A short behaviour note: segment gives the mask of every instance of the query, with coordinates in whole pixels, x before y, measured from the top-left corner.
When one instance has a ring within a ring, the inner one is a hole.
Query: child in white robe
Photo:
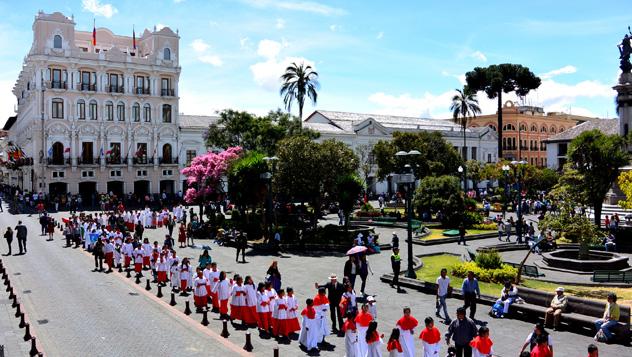
[[[299,336],[299,343],[305,347],[308,352],[318,348],[318,344],[322,338],[320,332],[319,322],[316,317],[317,313],[313,306],[313,299],[306,299],[306,307],[301,311],[302,321],[302,325]]]

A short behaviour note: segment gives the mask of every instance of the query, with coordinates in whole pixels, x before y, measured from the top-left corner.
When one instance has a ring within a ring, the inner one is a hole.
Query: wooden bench
[[[599,270],[594,271],[592,280],[595,282],[611,282],[624,283],[628,283],[632,282],[632,271],[628,271],[624,272],[620,271]]]
[[[522,268],[522,275],[532,277],[541,277],[545,275],[541,273],[540,273],[537,267],[538,266],[529,265],[525,264]],[[512,263],[503,263],[509,265],[517,269],[520,267],[520,264]]]
[[[568,303],[566,311],[561,316],[561,322],[567,324],[570,329],[578,329],[590,334],[596,333],[594,325],[594,321],[602,317],[606,306],[605,302],[586,299],[568,295]],[[518,289],[518,295],[526,302],[523,304],[512,304],[509,312],[523,315],[527,318],[534,318],[543,319],[546,311],[556,293],[546,292],[519,286]],[[630,339],[630,306],[620,305],[620,315],[619,324],[611,330],[615,335],[615,340],[628,344]]]

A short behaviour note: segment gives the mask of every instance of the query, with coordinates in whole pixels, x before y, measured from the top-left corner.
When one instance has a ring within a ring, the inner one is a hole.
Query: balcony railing
[[[65,81],[49,81],[47,87],[50,89],[67,89],[67,82]]]
[[[110,85],[108,87],[108,92],[113,93],[124,93],[124,87],[121,85],[122,86]]]
[[[149,88],[137,87],[134,89],[134,93],[140,95],[148,95],[150,94],[150,90]]]
[[[161,89],[161,96],[175,96],[174,91],[174,89],[168,89],[170,88],[164,89],[165,88]]]
[[[78,165],[99,165],[100,163],[100,158],[86,157],[87,158],[78,157],[77,160]]]
[[[160,157],[158,163],[161,165],[178,164],[178,158],[170,157]]]
[[[107,157],[106,160],[106,164],[109,165],[124,165],[126,164],[126,160],[121,159],[120,157],[116,157],[112,158]]]
[[[83,91],[96,91],[96,86],[95,84],[81,83],[80,86],[80,90]]]
[[[154,160],[153,158],[141,157],[136,157],[134,158],[133,159],[133,164],[136,165],[149,165],[153,164]]]
[[[54,158],[50,157],[48,158],[47,159],[47,165],[66,166],[70,166],[71,162],[71,159],[69,158]]]

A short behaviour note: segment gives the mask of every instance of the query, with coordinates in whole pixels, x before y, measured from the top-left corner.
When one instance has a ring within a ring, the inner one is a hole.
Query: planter
[[[574,271],[583,272],[591,272],[597,270],[620,270],[629,268],[628,260],[629,258],[615,253],[590,250],[588,258],[580,260],[578,256],[579,249],[560,249],[555,251],[542,254],[543,260],[549,267]]]

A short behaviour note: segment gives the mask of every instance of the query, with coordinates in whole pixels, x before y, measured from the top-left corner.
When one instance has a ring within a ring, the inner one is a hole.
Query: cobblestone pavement
[[[156,289],[153,284],[149,294],[118,273],[108,274],[92,273],[92,258],[78,250],[61,248],[61,236],[57,234],[54,242],[45,242],[44,237],[34,236],[37,229],[36,218],[20,217],[29,222],[31,250],[27,256],[10,257],[9,262],[12,271],[21,271],[20,283],[28,283],[33,292],[29,297],[32,301],[27,306],[28,313],[51,322],[35,326],[48,355],[79,355],[70,352],[83,352],[87,355],[120,355],[140,352],[159,356],[192,355],[221,356],[228,351],[211,336],[200,333],[182,314],[170,312],[166,304],[169,300],[168,293],[160,302],[145,295],[155,295]],[[341,277],[346,258],[341,254],[328,252],[308,254],[254,255],[249,251],[246,264],[235,263],[234,248],[220,247],[204,239],[195,244],[212,246],[211,256],[221,269],[233,274],[252,275],[255,281],[263,280],[268,266],[272,260],[278,260],[284,287],[293,286],[302,309],[305,299],[315,294],[313,282],[326,282],[326,277],[332,272]],[[420,321],[427,316],[434,316],[434,297],[416,292],[397,293],[386,284],[379,282],[379,276],[390,271],[390,251],[368,258],[374,274],[367,280],[367,292],[375,295],[378,302],[378,330],[387,336],[401,314],[401,306],[412,306],[413,313]],[[532,327],[530,323],[509,319],[493,320],[486,317],[486,307],[480,306],[477,316],[488,322],[498,356],[515,356]],[[562,331],[551,331],[557,356],[586,356],[586,345],[593,342],[590,337]],[[426,247],[414,246],[415,255],[444,251],[466,254],[465,247],[453,244]],[[271,357],[276,341],[260,339],[253,330],[254,355]],[[631,349],[623,346],[599,344],[603,356],[628,356]],[[334,345],[333,351],[321,351],[320,356],[344,356],[344,339],[331,336],[327,340]],[[280,356],[305,356],[294,340],[288,345],[280,345]],[[231,326],[229,340],[241,348],[245,340],[243,331],[236,331]],[[145,230],[150,239],[162,242],[166,229]],[[210,314],[208,330],[219,333],[222,325],[214,314]],[[186,248],[177,250],[179,255],[197,258],[201,253],[200,249]],[[17,217],[0,214],[0,229],[8,223],[15,224]],[[490,244],[493,240],[472,241],[468,247],[474,249],[481,244]],[[457,300],[448,300],[448,306],[451,313],[462,303]],[[382,229],[378,229],[384,240],[394,229]],[[182,310],[184,298],[178,297],[177,309]],[[405,230],[395,228],[400,237],[405,237]],[[201,316],[192,314],[198,326]],[[402,249],[402,259],[406,262],[406,251]],[[443,334],[447,326],[438,324]],[[418,356],[422,347],[417,343]],[[146,316],[142,322],[138,315]],[[102,301],[100,306],[93,301]]]

